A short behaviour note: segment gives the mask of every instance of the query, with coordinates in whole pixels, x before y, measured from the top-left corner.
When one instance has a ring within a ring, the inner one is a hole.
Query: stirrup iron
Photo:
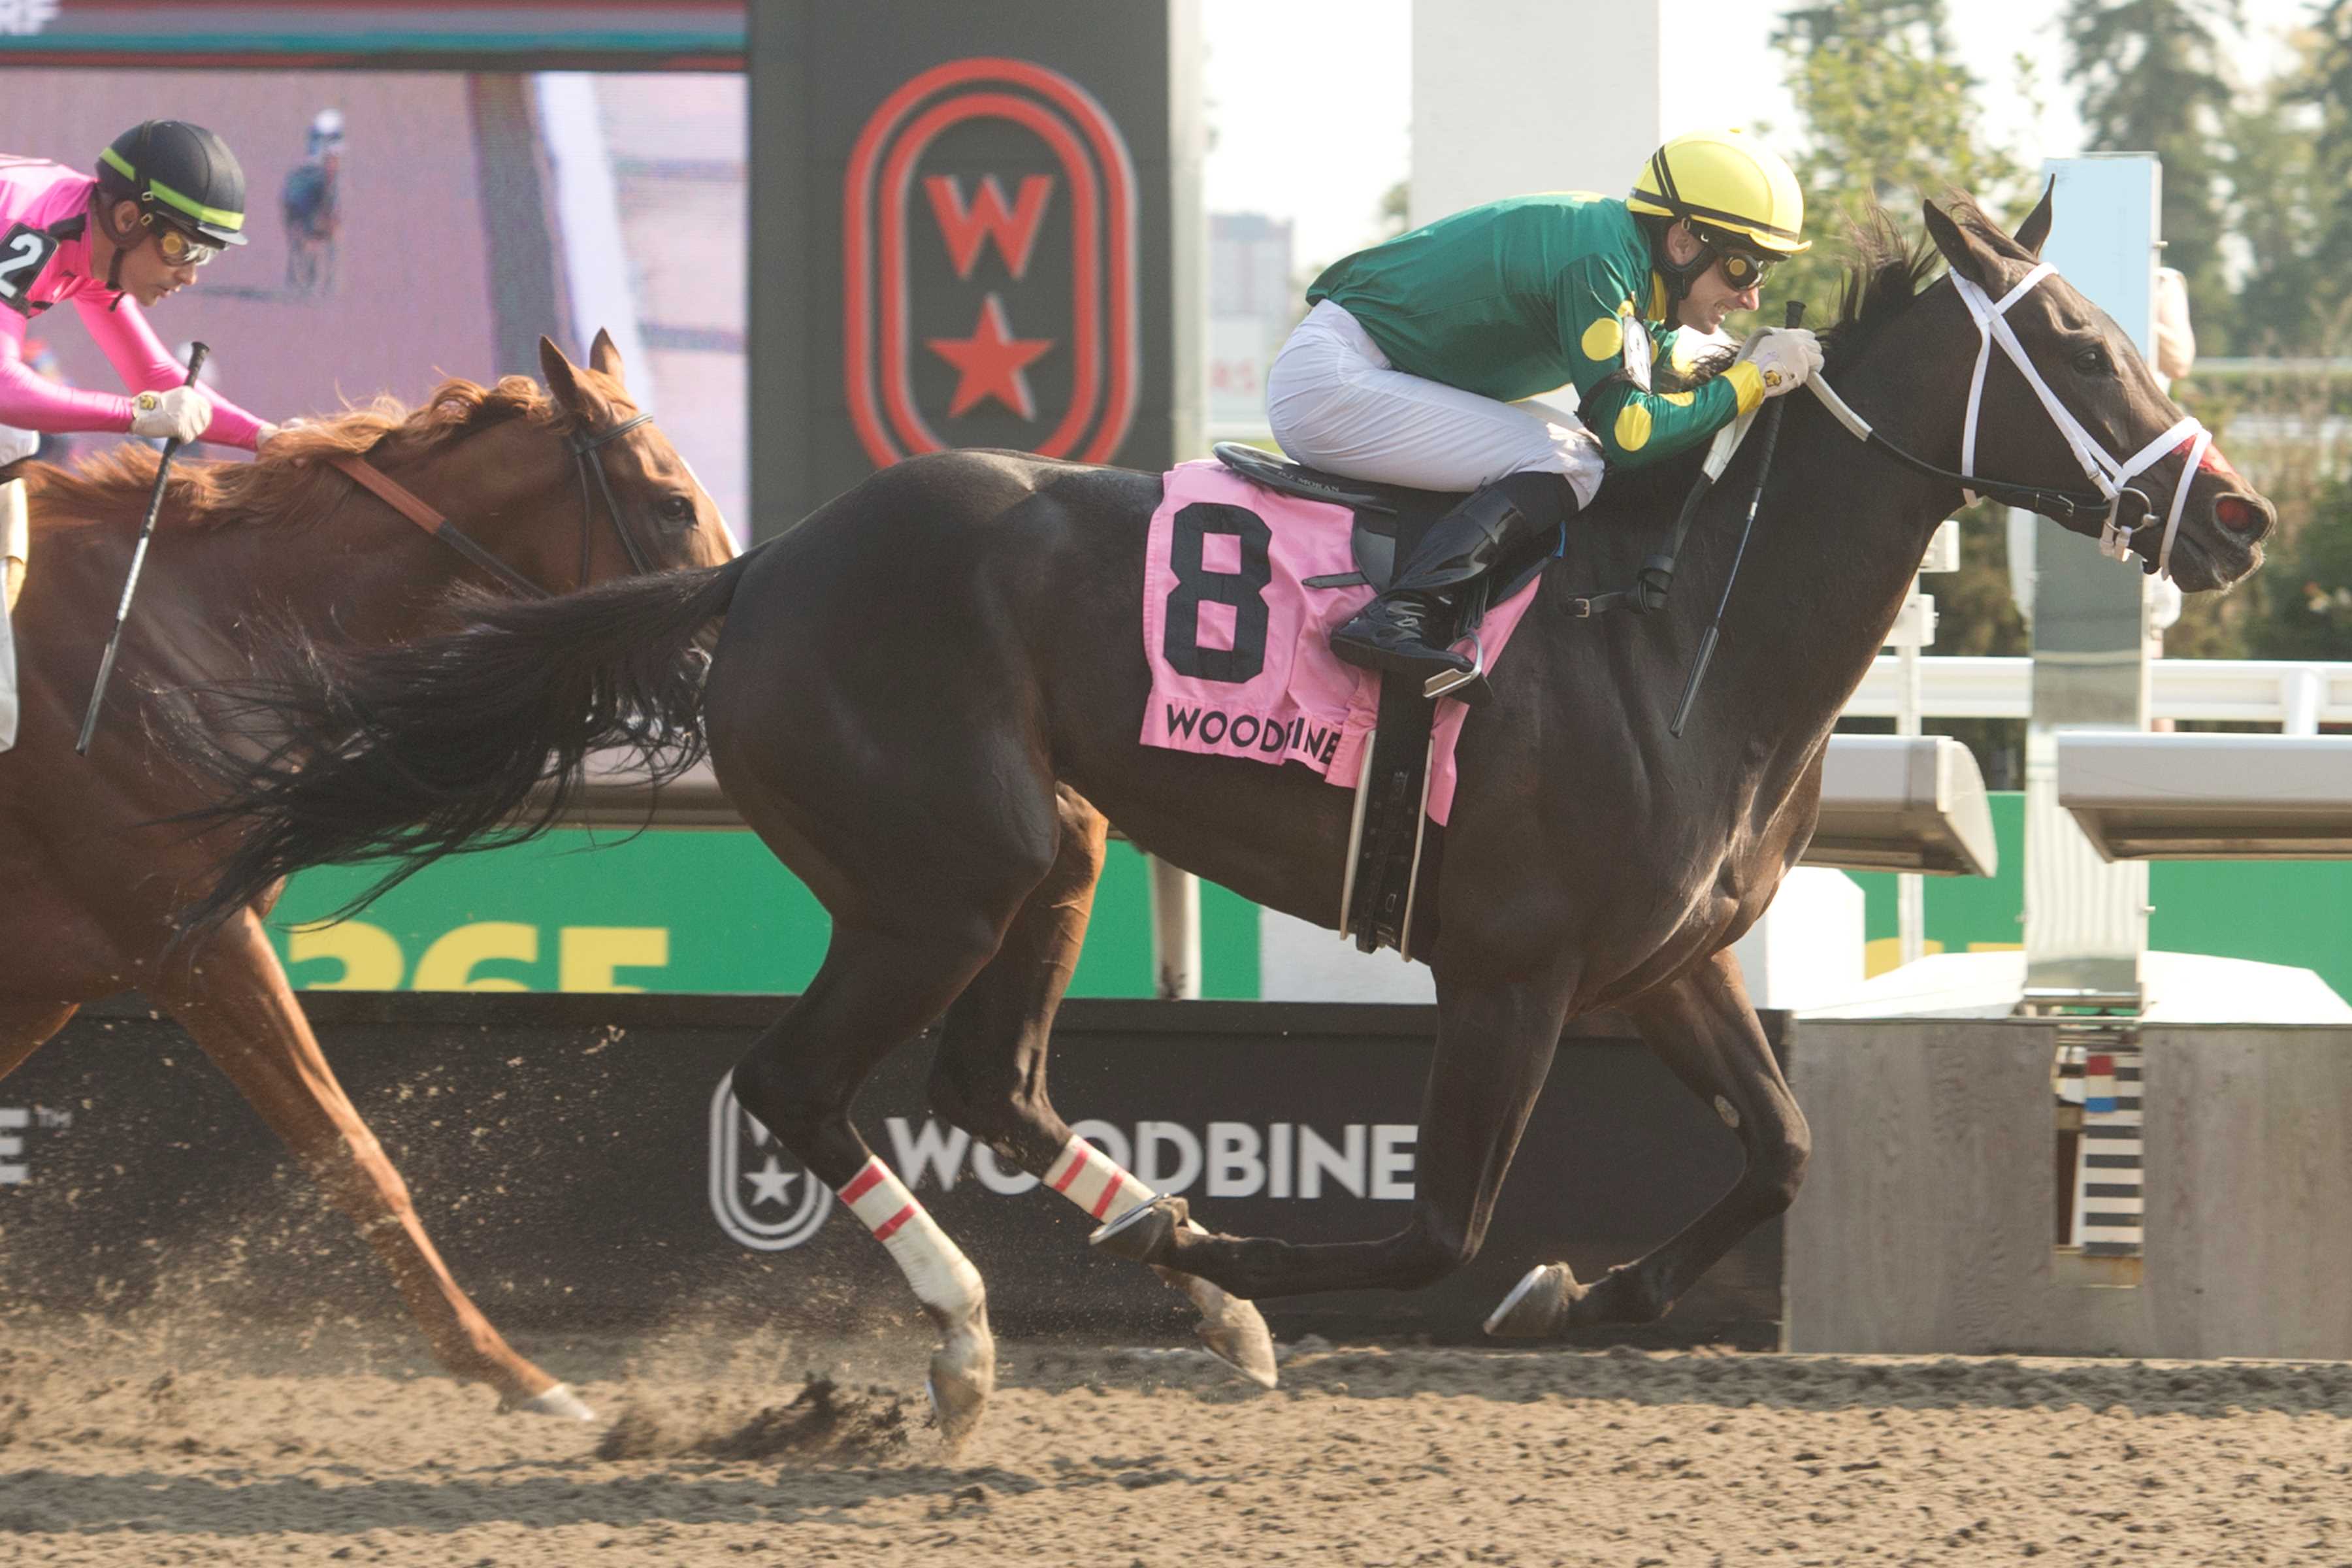
[[[1468,635],[1473,646],[1472,667],[1466,670],[1445,669],[1427,678],[1423,684],[1423,695],[1430,700],[1444,697],[1482,679],[1485,674],[1486,656],[1482,641],[1475,631]]]

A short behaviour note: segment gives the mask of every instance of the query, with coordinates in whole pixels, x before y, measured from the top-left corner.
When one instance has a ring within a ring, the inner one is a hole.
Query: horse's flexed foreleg
[[[1104,858],[1107,822],[1089,804],[1065,786],[1056,790],[1057,847],[1053,867],[1011,922],[997,954],[947,1012],[929,1092],[932,1108],[1098,1222],[1114,1221],[1151,1200],[1151,1190],[1101,1151],[1075,1136],[1055,1110],[1046,1091],[1046,1060],[1052,1021],[1077,960]],[[1197,1277],[1161,1267],[1161,1280],[1188,1298],[1202,1315],[1196,1331],[1204,1346],[1260,1386],[1275,1387],[1277,1373],[1270,1333],[1255,1306]]]
[[[1650,1322],[1663,1316],[1701,1274],[1759,1224],[1786,1209],[1799,1189],[1810,1149],[1810,1134],[1745,990],[1736,960],[1727,948],[1682,979],[1627,1008],[1645,1041],[1678,1078],[1710,1104],[1739,1139],[1747,1158],[1742,1175],[1730,1192],[1677,1235],[1636,1262],[1613,1268],[1589,1287],[1579,1283],[1563,1262],[1532,1269],[1488,1319],[1487,1332],[1505,1337],[1542,1337],[1586,1324]]]

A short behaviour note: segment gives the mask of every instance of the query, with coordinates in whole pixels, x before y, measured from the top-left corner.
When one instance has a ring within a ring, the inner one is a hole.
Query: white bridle
[[[2035,392],[2091,482],[2109,500],[2109,510],[2099,539],[2102,552],[2119,561],[2126,559],[2134,529],[2123,529],[2118,521],[2122,497],[2129,481],[2193,437],[2193,444],[2178,482],[2157,559],[2158,575],[2168,577],[2170,554],[2189,489],[2213,437],[2195,417],[2185,417],[2126,462],[2113,458],[2070,412],[2045,382],[2005,319],[2007,311],[2045,278],[2055,275],[2054,266],[2041,262],[1998,301],[1957,270],[1949,276],[1977,325],[1980,339],[1964,423],[1960,475],[1976,478],[1975,452],[1979,418],[1991,349],[1995,340]],[[1963,490],[1970,500],[1976,500],[1973,490]]]

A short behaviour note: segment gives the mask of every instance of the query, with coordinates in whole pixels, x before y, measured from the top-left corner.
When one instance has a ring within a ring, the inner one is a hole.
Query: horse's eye
[[[2094,345],[2079,351],[2074,357],[2075,369],[2085,374],[2103,374],[2113,371],[2112,362],[2103,347]]]
[[[695,504],[692,497],[682,493],[673,493],[664,498],[658,504],[658,512],[666,521],[681,521],[691,519],[695,513]]]

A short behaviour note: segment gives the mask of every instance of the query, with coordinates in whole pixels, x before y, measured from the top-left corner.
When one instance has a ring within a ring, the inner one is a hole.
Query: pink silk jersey
[[[0,157],[0,424],[38,432],[129,431],[134,411],[129,396],[64,387],[41,376],[23,362],[24,345],[30,319],[58,301],[68,300],[124,383],[132,392],[163,390],[184,384],[186,373],[159,342],[135,300],[110,292],[92,273],[87,215],[96,179],[50,162]],[[207,389],[204,394],[215,409],[202,440],[252,449],[260,426],[256,417]]]

